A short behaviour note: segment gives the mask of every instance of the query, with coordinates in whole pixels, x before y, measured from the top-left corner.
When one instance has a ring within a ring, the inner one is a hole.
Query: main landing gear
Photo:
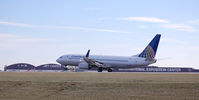
[[[102,72],[103,70],[102,66],[101,68],[100,66],[98,69],[98,72]],[[110,68],[107,69],[108,72],[112,72],[112,69]]]
[[[112,72],[112,69],[110,68],[107,69],[108,72]]]
[[[98,69],[98,72],[102,72],[103,70],[102,66],[101,68],[100,66]]]

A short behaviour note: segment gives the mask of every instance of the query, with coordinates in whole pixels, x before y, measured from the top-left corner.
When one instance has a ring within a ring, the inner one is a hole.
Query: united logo
[[[155,55],[154,51],[150,45],[149,44],[139,56],[140,57],[146,58],[146,60],[154,60],[152,59],[156,56]]]

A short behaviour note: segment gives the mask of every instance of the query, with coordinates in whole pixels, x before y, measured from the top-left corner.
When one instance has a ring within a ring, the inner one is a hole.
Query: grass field
[[[16,72],[0,72],[0,100],[199,100],[199,74],[193,73],[85,73],[87,72],[75,73],[70,72],[68,73],[52,73],[26,72],[22,73]]]

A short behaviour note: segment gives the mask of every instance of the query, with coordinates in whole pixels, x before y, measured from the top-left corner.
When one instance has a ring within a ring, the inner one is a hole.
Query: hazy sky
[[[30,63],[36,66],[41,64],[50,63],[56,63],[55,59],[64,54],[85,54],[89,48],[91,50],[91,54],[101,55],[131,56],[140,53],[148,44],[151,39],[157,34],[162,34],[162,35],[156,57],[159,61],[153,65],[166,66],[181,66],[199,68],[199,0],[136,0],[138,1],[130,0],[51,0],[1,0],[0,3],[0,68],[3,69],[4,65],[8,65],[21,62]]]

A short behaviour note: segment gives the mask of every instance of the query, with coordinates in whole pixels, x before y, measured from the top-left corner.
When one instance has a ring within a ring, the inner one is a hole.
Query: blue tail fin
[[[158,46],[160,40],[161,34],[157,34],[148,45],[143,51],[143,52],[138,55],[140,57],[146,58],[146,60],[153,60],[151,59],[155,58],[156,53]]]

